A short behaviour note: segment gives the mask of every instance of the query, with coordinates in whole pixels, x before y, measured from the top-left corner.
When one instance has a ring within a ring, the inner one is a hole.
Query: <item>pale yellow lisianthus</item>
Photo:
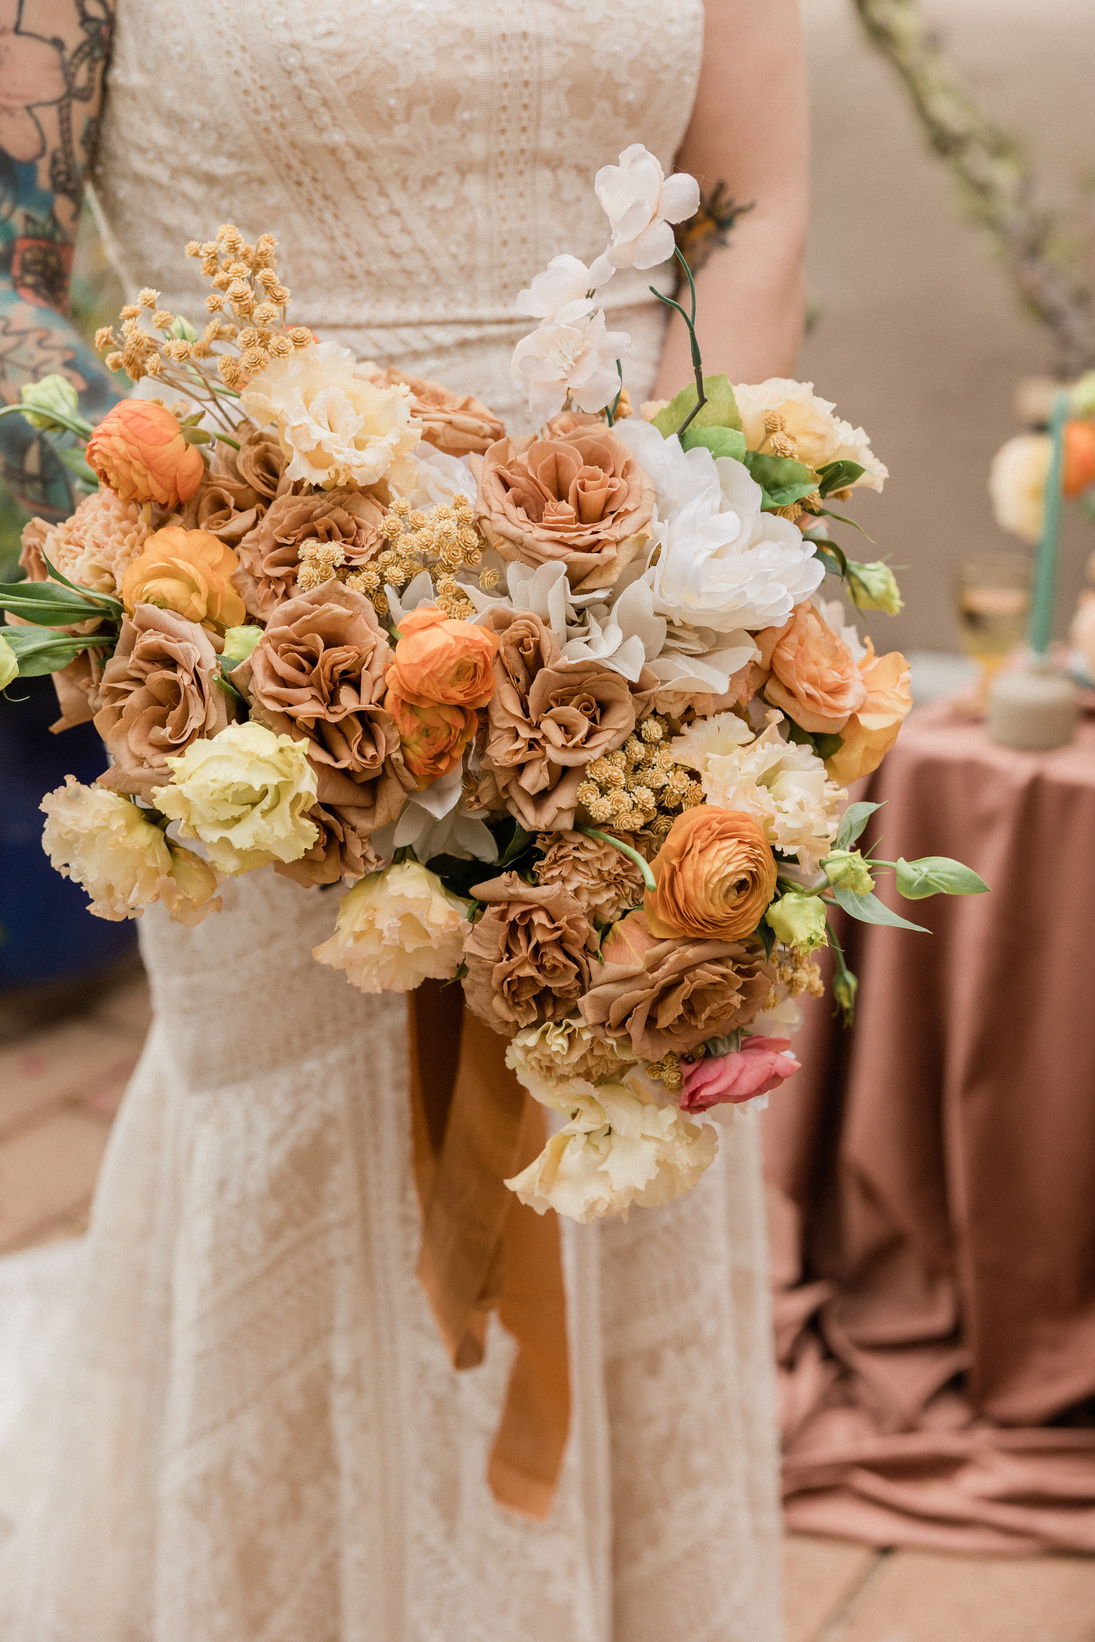
[[[734,392],[749,450],[769,450],[766,418],[778,414],[782,419],[782,431],[795,443],[797,459],[815,469],[838,460],[850,460],[863,467],[865,472],[854,481],[855,486],[881,491],[889,472],[872,450],[869,437],[862,428],[855,428],[835,414],[835,406],[814,393],[813,384],[787,379],[773,378],[756,385],[734,385]]]
[[[179,822],[182,836],[203,840],[213,863],[234,876],[276,860],[286,863],[299,859],[318,840],[318,829],[304,814],[316,802],[316,775],[306,756],[306,744],[251,722],[230,725],[212,738],[195,740],[180,756],[166,759],[172,772],[170,785],[153,789],[153,800],[161,813]]]
[[[675,1106],[660,1106],[621,1084],[588,1085],[571,1121],[556,1133],[528,1167],[505,1183],[524,1203],[542,1214],[550,1209],[585,1224],[608,1214],[620,1214],[634,1204],[645,1206],[667,1203],[691,1190],[717,1153],[717,1140],[711,1128],[690,1122]]]
[[[68,775],[65,785],[46,795],[40,807],[47,816],[42,842],[55,870],[81,884],[93,901],[88,911],[111,922],[141,915],[144,906],[160,899],[175,921],[193,925],[222,905],[215,897],[217,874],[194,853],[166,839],[164,832],[133,800],[99,786],[84,786]]]
[[[373,379],[377,366],[357,363],[350,351],[336,342],[311,343],[288,356],[271,360],[248,384],[242,395],[242,408],[259,427],[274,423],[280,445],[289,462],[282,477],[326,489],[353,484],[367,487],[385,477],[415,449],[421,434],[421,424],[413,419],[410,389],[402,384],[384,385]]]
[[[1045,491],[1052,451],[1050,437],[1043,433],[1027,433],[1015,436],[1003,445],[994,458],[990,469],[989,490],[996,521],[1001,528],[1017,535],[1032,545],[1039,540],[1043,528]]]
[[[330,939],[313,949],[313,957],[319,962],[345,971],[348,979],[365,993],[412,991],[426,978],[451,979],[462,961],[468,903],[446,890],[438,877],[417,862],[405,861],[365,876],[340,902],[336,932]]]

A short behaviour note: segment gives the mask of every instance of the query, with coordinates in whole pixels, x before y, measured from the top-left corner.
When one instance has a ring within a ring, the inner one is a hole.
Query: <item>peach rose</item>
[[[573,589],[583,592],[611,586],[649,537],[655,494],[654,483],[621,440],[606,428],[581,430],[565,437],[534,441],[520,456],[509,439],[499,441],[472,463],[478,479],[477,513],[481,530],[503,559],[533,565],[562,561]]]
[[[899,651],[877,657],[868,638],[867,653],[858,666],[867,691],[865,704],[848,720],[842,733],[842,745],[826,765],[831,777],[844,786],[874,771],[896,741],[902,722],[912,706],[909,663]]]
[[[203,478],[204,465],[199,448],[186,442],[179,420],[163,406],[145,400],[125,399],[119,402],[97,426],[87,444],[86,460],[103,483],[123,502],[156,503],[173,510],[191,496]]]
[[[393,720],[400,739],[403,763],[420,789],[451,770],[462,758],[476,731],[478,719],[474,709],[445,704],[422,706],[406,701],[395,688],[389,687],[382,703]]]
[[[484,708],[494,694],[495,682],[491,663],[500,646],[496,633],[447,616],[444,611],[431,606],[420,606],[400,620],[394,658],[388,670],[388,681],[406,703],[422,706],[441,704],[471,708]]]
[[[446,454],[456,457],[485,452],[489,446],[506,436],[504,424],[482,402],[470,395],[460,395],[433,381],[406,374],[393,367],[389,367],[373,379],[386,385],[403,384],[411,391],[411,414],[422,426],[421,438]]]
[[[660,938],[680,936],[721,941],[737,941],[756,930],[776,889],[777,869],[774,855],[760,824],[749,815],[704,804],[691,808],[676,818],[652,866],[656,889],[645,893],[644,906],[650,930]]]
[[[833,632],[811,603],[797,605],[788,623],[781,629],[771,654],[772,675],[765,688],[766,698],[786,713],[798,726],[811,733],[841,733],[850,716],[858,711],[866,699],[867,689],[849,646]]]
[[[168,525],[147,538],[140,555],[131,562],[121,581],[119,591],[127,614],[132,615],[138,603],[149,603],[173,611],[191,621],[222,628],[241,625],[247,620],[243,601],[231,582],[239,563],[232,549],[210,533]]]

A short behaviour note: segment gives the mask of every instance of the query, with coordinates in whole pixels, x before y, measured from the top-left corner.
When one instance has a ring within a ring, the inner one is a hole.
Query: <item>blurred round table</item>
[[[992,887],[988,895],[901,902],[880,882],[881,896],[932,934],[844,923],[849,963],[860,976],[858,1020],[849,1034],[832,1021],[830,1002],[811,1003],[799,1053],[804,1069],[774,1097],[764,1122],[772,1188],[788,1520],[795,1528],[966,1551],[1095,1550],[1095,1015],[1095,723],[1086,720],[1073,744],[1045,755],[994,747],[981,726],[942,702],[911,716],[894,751],[862,795],[886,805],[874,819],[882,858],[950,855],[970,864]]]

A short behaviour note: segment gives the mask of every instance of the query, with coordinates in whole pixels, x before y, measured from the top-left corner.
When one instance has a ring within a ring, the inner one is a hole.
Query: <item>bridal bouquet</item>
[[[610,242],[593,266],[559,255],[517,300],[536,325],[513,355],[538,435],[516,436],[478,399],[369,363],[291,323],[270,234],[248,244],[235,226],[187,249],[211,284],[201,332],[145,290],[96,341],[108,365],[156,394],[121,400],[94,429],[80,421],[72,388],[55,376],[24,390],[21,412],[54,437],[87,493],[68,521],[26,527],[23,581],[1,589],[0,679],[52,672],[65,725],[93,718],[112,759],[96,786],[68,782],[45,798],[44,845],[56,867],[85,886],[95,915],[118,920],[157,900],[185,924],[219,909],[219,880],[267,866],[305,886],[347,884],[332,935],[314,953],[366,992],[411,990],[429,978],[462,983],[468,1007],[508,1041],[507,1060],[526,1089],[560,1118],[542,1154],[508,1183],[524,1202],[584,1220],[687,1192],[714,1158],[718,1123],[794,1074],[798,997],[823,990],[815,952],[834,945],[836,1002],[850,1018],[856,988],[827,922],[833,903],[859,919],[909,926],[872,893],[881,865],[909,897],[984,888],[968,870],[943,858],[880,864],[855,848],[873,804],[848,804],[847,786],[879,765],[911,705],[906,659],[877,651],[847,623],[841,593],[860,611],[896,613],[902,601],[887,564],[855,562],[829,537],[833,501],[881,488],[887,473],[866,438],[805,384],[781,379],[744,387],[703,371],[695,335],[695,285],[673,235],[699,208],[698,186],[636,145],[596,175]],[[597,297],[619,267],[652,268],[675,258],[697,379],[670,402],[631,407],[621,383],[627,335],[609,331]]]

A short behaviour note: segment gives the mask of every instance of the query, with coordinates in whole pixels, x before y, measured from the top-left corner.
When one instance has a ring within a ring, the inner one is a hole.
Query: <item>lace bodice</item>
[[[531,323],[514,315],[515,295],[551,257],[566,250],[589,260],[604,247],[607,225],[590,185],[593,171],[639,139],[670,169],[691,112],[702,47],[703,0],[408,0],[119,0],[117,39],[93,184],[108,247],[130,290],[153,285],[172,308],[199,316],[203,291],[180,251],[188,237],[207,238],[225,220],[279,235],[282,271],[294,292],[293,317],[323,337],[338,333],[362,357],[406,365],[477,393],[509,420],[517,403],[508,368],[509,351]],[[646,275],[629,270],[613,280],[606,305],[635,338],[624,370],[640,393],[649,390],[664,324]]]

